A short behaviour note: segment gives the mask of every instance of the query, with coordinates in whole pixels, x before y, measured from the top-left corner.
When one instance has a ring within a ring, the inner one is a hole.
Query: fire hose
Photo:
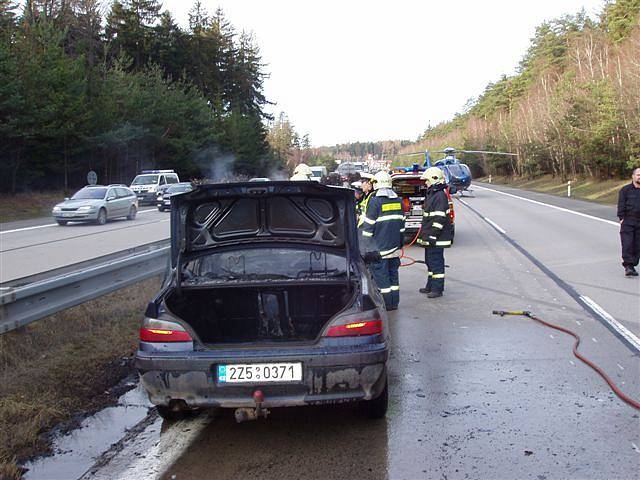
[[[504,315],[525,316],[545,326],[562,332],[572,336],[575,340],[573,347],[573,352],[574,356],[591,368],[602,377],[616,395],[623,401],[635,409],[640,410],[640,403],[624,394],[613,382],[610,378],[601,368],[578,352],[578,347],[582,339],[576,333],[566,328],[543,320],[528,311],[505,311],[495,310],[491,313],[495,315],[506,316]]]
[[[419,236],[421,231],[421,227],[420,227],[411,242],[401,249],[401,254],[400,259],[406,258],[410,262],[406,263],[401,263],[400,267],[405,267],[410,266],[416,263],[426,264],[425,262],[420,260],[413,259],[412,257],[405,255],[405,248],[408,248],[415,244]]]

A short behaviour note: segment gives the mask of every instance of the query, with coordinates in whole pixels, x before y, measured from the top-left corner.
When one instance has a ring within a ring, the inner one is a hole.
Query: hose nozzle
[[[525,316],[530,317],[532,312],[528,311],[510,311],[498,310],[494,310],[493,309],[492,314],[501,316],[501,317],[506,315],[515,316]]]

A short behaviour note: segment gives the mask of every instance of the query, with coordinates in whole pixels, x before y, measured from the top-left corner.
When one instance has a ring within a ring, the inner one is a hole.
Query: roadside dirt
[[[19,193],[14,195],[6,194],[0,194],[0,223],[50,216],[52,207],[63,200],[65,196],[70,196],[70,194],[60,191],[55,191],[51,192],[43,192]]]
[[[76,426],[85,416],[114,403],[123,392],[114,387],[133,370],[132,356],[137,344],[139,322],[142,317],[146,303],[159,288],[161,280],[154,278],[36,322],[23,329],[0,336],[0,479],[13,479],[21,477],[19,465],[29,458],[49,453],[51,434],[64,432]]]
[[[599,180],[591,178],[578,178],[576,179],[571,179],[571,196],[574,198],[605,204],[616,204],[619,190],[626,184],[630,182],[630,179],[622,180],[618,179],[606,180]],[[563,182],[557,177],[553,177],[549,175],[532,178],[520,178],[496,176],[492,176],[491,181],[496,184],[502,185],[559,196],[567,196],[567,182]],[[488,182],[490,177],[484,177],[475,179],[482,182]]]

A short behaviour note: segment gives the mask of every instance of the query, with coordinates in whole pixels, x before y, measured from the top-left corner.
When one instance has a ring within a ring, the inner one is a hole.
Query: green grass
[[[42,192],[10,194],[0,194],[0,223],[50,216],[54,205],[62,201],[66,195],[60,190],[55,192]]]
[[[624,180],[598,180],[591,178],[578,178],[571,181],[571,197],[605,204],[616,204],[619,191],[621,187],[630,182],[630,179]],[[532,179],[496,176],[492,176],[492,183],[502,185],[559,196],[567,196],[567,182],[562,182],[559,178],[546,175]],[[483,177],[476,180],[483,182],[488,182],[488,177]]]
[[[139,323],[146,304],[160,287],[160,279],[154,278],[32,323],[23,329],[10,332],[0,336],[0,479],[19,478],[19,464],[36,455],[48,452],[50,447],[47,432],[62,422],[67,422],[81,413],[90,413],[114,402],[117,398],[106,392],[133,371],[132,357],[137,345]]]

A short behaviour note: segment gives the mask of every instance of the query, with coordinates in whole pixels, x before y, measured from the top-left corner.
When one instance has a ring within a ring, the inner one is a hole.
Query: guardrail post
[[[567,184],[567,196],[570,197],[571,197],[571,181],[569,180]]]

